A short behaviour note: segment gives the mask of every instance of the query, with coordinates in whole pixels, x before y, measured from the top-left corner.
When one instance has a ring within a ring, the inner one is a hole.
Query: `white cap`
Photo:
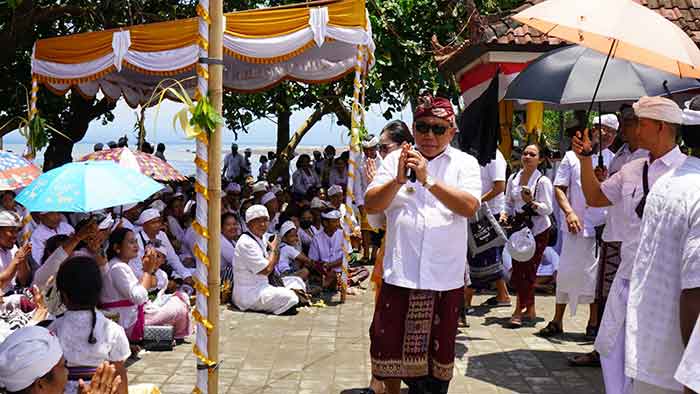
[[[98,229],[101,230],[105,230],[111,228],[114,223],[114,219],[111,214],[112,213],[108,213],[105,217],[98,225]]]
[[[155,209],[151,208],[144,210],[141,214],[138,219],[137,224],[141,226],[148,222],[161,217],[161,215],[159,211]]]
[[[253,193],[267,191],[268,185],[268,183],[264,181],[260,181],[260,182],[255,183],[252,188]]]
[[[342,215],[339,210],[334,210],[324,213],[321,214],[321,217],[325,219],[341,219]]]
[[[242,190],[240,185],[237,183],[231,183],[226,187],[225,192],[228,193],[241,193]]]
[[[362,147],[365,148],[371,148],[376,147],[379,143],[379,136],[374,135],[371,139],[362,142]]]
[[[685,102],[685,106],[683,110],[683,125],[690,126],[695,126],[700,125],[700,111],[691,110],[690,107],[692,100],[690,100]]]
[[[248,223],[255,219],[263,217],[269,219],[269,215],[266,207],[257,203],[256,205],[253,205],[247,209],[245,215],[246,223]]]
[[[288,220],[281,225],[280,230],[280,236],[283,237],[290,231],[293,229],[296,229],[296,225],[292,221]]]
[[[341,186],[339,185],[333,185],[328,189],[327,194],[329,197],[338,194],[342,194],[343,190]]]
[[[249,147],[247,148],[245,148],[244,152],[248,152],[252,153],[252,149]]]
[[[669,99],[661,97],[645,97],[640,98],[637,102],[633,104],[633,108],[637,117],[651,119],[679,125],[683,123],[683,113],[677,104],[673,101]]]
[[[273,192],[268,192],[262,196],[260,201],[263,205],[277,198]]]
[[[511,256],[513,260],[520,262],[526,262],[532,259],[535,253],[536,245],[532,232],[528,228],[524,228],[512,234],[509,239],[506,246],[508,252]]]
[[[0,210],[0,227],[20,227],[21,225],[22,219],[16,212],[7,210]]]
[[[594,126],[600,124],[603,126],[606,126],[612,129],[617,130],[619,129],[619,121],[616,115],[614,114],[604,114],[604,115],[596,117],[594,120]]]
[[[46,329],[38,326],[27,326],[17,330],[7,337],[0,345],[0,387],[10,392],[17,392],[27,388],[54,368],[62,358],[63,352],[59,340]]]
[[[310,207],[313,209],[321,209],[327,206],[327,204],[318,197],[314,197],[311,201],[310,203]]]
[[[165,209],[166,208],[166,204],[162,201],[161,200],[157,200],[153,202],[152,202],[149,207],[156,210],[160,213],[162,213]]]

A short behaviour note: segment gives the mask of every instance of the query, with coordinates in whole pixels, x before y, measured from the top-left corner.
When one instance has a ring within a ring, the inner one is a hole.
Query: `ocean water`
[[[195,157],[195,143],[173,143],[166,145],[165,157],[169,163],[185,176],[194,175],[195,171],[194,157]],[[260,145],[247,145],[239,144],[239,151],[242,153],[244,149],[249,147],[254,151],[251,160],[253,176],[257,176],[260,165],[260,156],[265,155],[270,151],[275,151],[277,147]],[[94,144],[86,143],[79,143],[74,146],[73,153],[74,161],[92,152]],[[306,145],[299,145],[296,150],[297,156],[304,153],[310,154],[315,150],[322,151],[324,147],[320,146]],[[21,144],[4,144],[3,149],[20,154],[24,152],[25,146]],[[43,164],[43,151],[37,155],[36,162],[39,166]],[[222,152],[221,160],[231,150],[228,144]],[[295,168],[296,157],[289,166],[292,172]],[[347,148],[343,146],[337,146],[336,149],[339,153]]]

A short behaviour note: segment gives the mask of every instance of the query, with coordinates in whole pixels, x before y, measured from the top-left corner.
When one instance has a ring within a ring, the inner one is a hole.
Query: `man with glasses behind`
[[[369,187],[365,197],[365,207],[369,213],[384,213],[387,220],[387,232],[383,266],[383,283],[376,306],[370,333],[371,340],[372,372],[377,379],[403,379],[409,387],[409,393],[446,393],[453,373],[457,327],[463,295],[467,248],[468,218],[474,215],[480,204],[481,189],[480,168],[476,159],[450,146],[451,141],[457,131],[454,121],[454,110],[449,100],[426,95],[419,98],[414,117],[415,150],[406,144],[386,157]],[[387,394],[399,393],[400,386],[387,384]],[[415,182],[406,174],[410,169],[415,175]]]
[[[608,393],[630,393],[632,381],[625,374],[625,326],[630,283],[641,238],[642,215],[647,194],[659,178],[682,165],[686,158],[676,144],[676,138],[682,117],[681,109],[671,100],[659,97],[642,97],[633,107],[638,120],[637,127],[633,129],[631,140],[635,140],[639,148],[648,150],[644,157],[633,160],[626,164],[610,178],[601,183],[593,173],[591,159],[586,153],[591,150],[591,142],[587,132],[579,134],[572,140],[573,148],[582,163],[581,181],[586,201],[594,207],[620,206],[622,213],[616,226],[622,229],[621,261],[611,288],[606,305],[600,332],[594,346],[600,354],[606,389]],[[638,368],[637,363],[627,363],[628,368],[634,369]],[[645,342],[646,337],[637,339]]]

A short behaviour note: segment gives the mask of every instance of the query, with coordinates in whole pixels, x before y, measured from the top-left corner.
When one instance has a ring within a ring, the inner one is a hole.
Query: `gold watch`
[[[435,185],[435,181],[432,176],[428,175],[422,185],[427,191]]]

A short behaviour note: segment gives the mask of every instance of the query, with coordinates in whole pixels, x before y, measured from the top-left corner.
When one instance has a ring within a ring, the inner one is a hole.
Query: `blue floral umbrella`
[[[31,212],[91,212],[106,208],[128,204],[142,201],[163,188],[163,186],[137,171],[120,166],[113,162],[103,162],[90,161],[86,162],[69,163],[45,173],[41,175],[28,186],[15,199]]]

